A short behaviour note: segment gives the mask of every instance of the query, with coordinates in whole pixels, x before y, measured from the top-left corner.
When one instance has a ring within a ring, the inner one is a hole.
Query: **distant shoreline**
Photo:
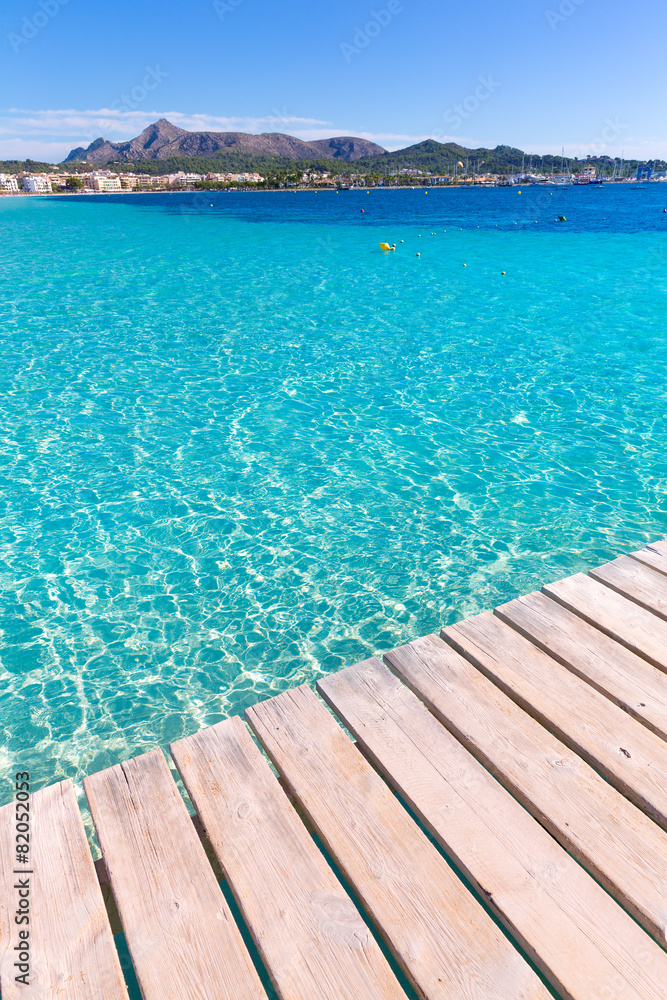
[[[153,190],[125,190],[109,192],[88,191],[84,192],[0,192],[0,198],[44,199],[83,198],[111,198],[144,195],[172,195],[197,194],[205,198],[211,195],[242,193],[265,194],[332,193],[386,192],[425,191],[456,191],[465,189],[486,190],[508,189],[512,190],[557,188],[562,190],[573,188],[592,188],[596,190],[602,187],[624,188],[638,186],[636,181],[631,182],[627,181],[610,181],[600,185],[573,183],[563,185],[546,183],[534,184],[466,184],[395,186],[367,186],[351,188],[308,187],[288,188],[259,188],[255,187],[199,190],[195,189],[171,190],[167,189]],[[640,186],[655,185],[666,183],[662,181],[643,181]]]

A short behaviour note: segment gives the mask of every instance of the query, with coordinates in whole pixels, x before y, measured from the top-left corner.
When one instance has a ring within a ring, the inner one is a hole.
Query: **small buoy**
[[[365,211],[363,208],[359,211],[362,213],[366,212]]]
[[[403,244],[404,242],[404,240],[399,241]]]
[[[550,196],[553,196],[553,194],[551,191]]]
[[[663,213],[667,213],[667,208],[664,208],[663,211]]]
[[[521,194],[522,193],[520,189],[518,192],[518,194]]]
[[[420,257],[421,255],[418,251],[416,255],[418,257]]]
[[[418,238],[422,238],[420,233],[419,235],[418,233]]]
[[[502,274],[500,275],[506,275],[506,272],[504,271],[500,273]]]
[[[463,231],[461,227],[459,230],[459,231]]]
[[[464,263],[463,266],[464,268],[467,267],[467,264]]]

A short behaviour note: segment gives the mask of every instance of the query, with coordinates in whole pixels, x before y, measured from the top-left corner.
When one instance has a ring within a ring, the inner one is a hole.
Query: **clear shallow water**
[[[36,788],[67,775],[75,778],[188,734],[273,693],[377,653],[667,533],[666,318],[667,186],[646,189],[494,190],[292,194],[232,194],[0,200],[0,774],[29,766]],[[379,239],[400,244],[396,254],[380,254]]]

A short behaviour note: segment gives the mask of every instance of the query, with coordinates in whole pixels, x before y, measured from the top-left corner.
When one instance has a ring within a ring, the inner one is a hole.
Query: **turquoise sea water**
[[[36,788],[67,775],[74,778],[188,734],[273,693],[360,660],[666,534],[667,185],[641,189],[477,190],[329,193],[257,193],[0,200],[0,775],[29,767]],[[397,253],[381,254],[378,241],[397,242]]]

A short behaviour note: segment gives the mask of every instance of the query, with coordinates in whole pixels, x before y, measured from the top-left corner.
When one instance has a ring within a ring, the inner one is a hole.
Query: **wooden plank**
[[[655,543],[635,552],[629,553],[630,558],[634,559],[667,576],[667,545],[664,543]],[[659,549],[655,547],[657,545],[664,545],[665,549]]]
[[[442,637],[494,682],[511,698],[598,771],[615,787],[663,828],[667,830],[667,747],[664,741],[625,713],[605,697],[491,613],[486,612],[442,630]]]
[[[392,673],[377,660],[370,660],[319,681],[317,688],[350,730],[368,758],[412,808],[453,861],[457,864],[558,992],[575,1000],[653,1000],[667,991],[667,955],[557,843]]]
[[[3,1000],[127,1000],[127,992],[72,782],[67,780],[42,789],[29,797],[31,863],[27,866],[16,864],[16,820],[15,803],[0,808],[0,984]],[[13,965],[18,959],[19,931],[26,928],[13,922],[19,901],[18,882],[27,880],[30,905],[28,986],[14,978],[23,973]],[[24,872],[16,874],[18,868],[25,868]]]
[[[84,786],[133,964],[144,1000],[267,1000],[257,974],[161,751],[155,750],[85,778]]]
[[[477,902],[312,691],[302,686],[246,710],[247,718],[329,852],[342,871],[413,985],[424,997],[463,1000],[490,998],[513,1000],[548,997],[544,985]]]
[[[577,574],[568,578],[544,586],[541,591],[658,668],[667,671],[667,623],[585,574]]]
[[[296,1000],[405,1000],[405,996],[377,943],[304,826],[240,718],[235,717],[171,745],[171,752],[188,792],[279,995]]]
[[[568,610],[540,593],[532,593],[496,608],[494,613],[537,646],[658,735],[667,741],[667,676],[662,672]]]
[[[667,621],[667,579],[664,575],[628,556],[622,556],[606,564],[589,571],[589,575],[603,584],[661,618]]]
[[[386,662],[412,689],[455,736],[642,925],[664,948],[667,944],[667,834],[522,709],[474,667],[437,636],[429,636],[386,654]]]

